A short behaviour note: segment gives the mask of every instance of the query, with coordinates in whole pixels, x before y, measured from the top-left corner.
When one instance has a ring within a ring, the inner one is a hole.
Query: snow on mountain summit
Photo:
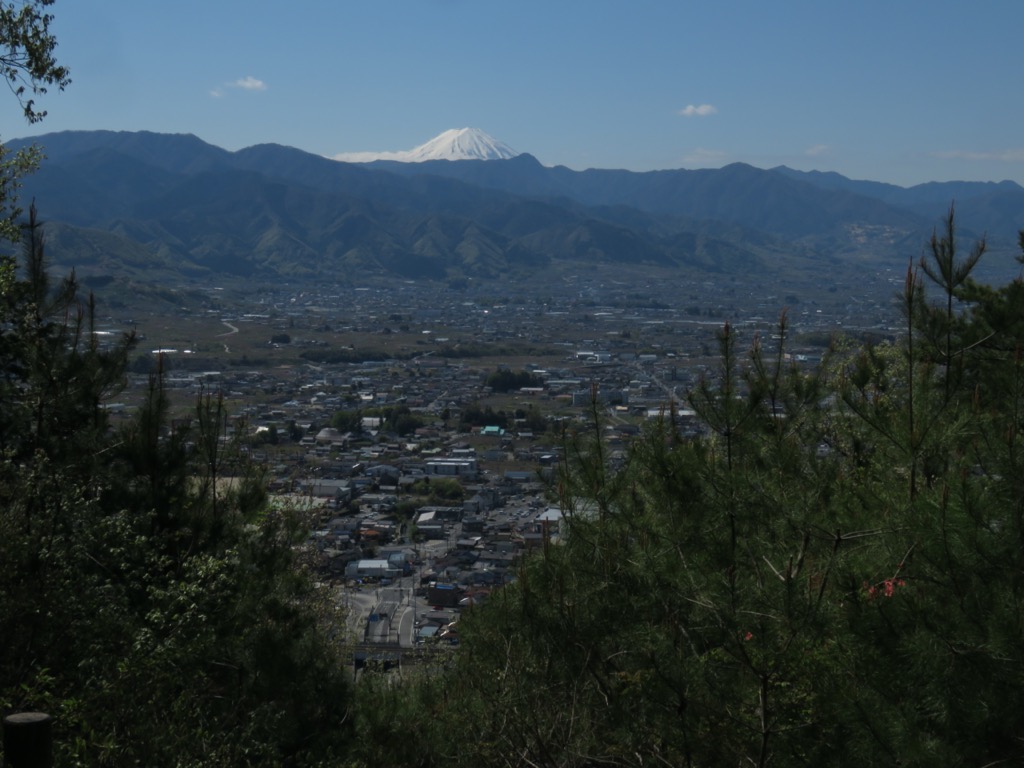
[[[474,128],[464,128],[447,130],[424,144],[408,152],[408,161],[413,162],[441,159],[453,160],[472,159],[508,159],[519,154],[503,143],[498,141],[481,130]]]
[[[388,160],[404,162],[421,162],[433,160],[484,160],[513,158],[519,154],[508,146],[476,128],[449,129],[425,143],[410,150],[397,152],[361,152],[336,154],[333,159],[345,162],[372,162],[376,160]]]

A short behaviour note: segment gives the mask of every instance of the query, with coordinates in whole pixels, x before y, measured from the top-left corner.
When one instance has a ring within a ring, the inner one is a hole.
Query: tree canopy
[[[25,119],[30,123],[40,122],[46,115],[46,111],[36,108],[36,98],[47,93],[52,86],[62,91],[70,82],[69,68],[59,63],[55,56],[57,41],[50,28],[53,17],[49,10],[55,0],[30,0],[20,3],[0,2],[0,70],[8,86],[18,101]],[[22,213],[17,204],[17,192],[20,186],[20,179],[37,168],[40,158],[40,152],[34,147],[24,148],[13,154],[0,143],[0,239],[17,240],[19,219]]]
[[[564,517],[557,538],[524,562],[516,580],[461,620],[459,652],[451,672],[402,692],[417,708],[403,713],[401,722],[433,748],[404,764],[573,766],[710,765],[1004,765],[1024,760],[1017,715],[1022,708],[1024,639],[1024,499],[1021,433],[1024,393],[1019,279],[999,288],[979,286],[969,277],[982,243],[960,262],[952,210],[922,263],[910,265],[901,297],[907,325],[900,341],[855,346],[838,338],[830,356],[814,371],[788,362],[788,320],[781,316],[771,348],[756,338],[744,343],[729,324],[719,333],[720,365],[690,393],[703,430],[695,440],[669,418],[633,444],[622,467],[608,457],[597,412],[591,428],[569,438],[558,489]]]
[[[49,87],[55,87],[62,91],[70,82],[70,71],[68,67],[57,62],[55,54],[57,41],[50,28],[53,17],[48,10],[56,0],[30,0],[20,3],[5,2],[0,5],[0,66],[10,88],[19,101],[25,118],[30,122],[38,122],[46,116],[46,111],[37,109],[35,102],[35,97],[46,93]]]
[[[112,425],[102,404],[122,385],[133,337],[103,347],[93,329],[94,308],[79,297],[73,277],[51,287],[40,224],[32,216],[24,239],[26,278],[11,283],[0,306],[0,358],[3,374],[0,408],[0,529],[0,710],[41,709],[54,715],[61,761],[100,765],[155,764],[219,765],[313,763],[339,753],[345,741],[350,697],[336,628],[343,620],[327,594],[317,587],[298,544],[307,538],[310,522],[296,511],[269,505],[261,473],[230,438],[223,403],[211,392],[198,397],[190,422],[171,425],[160,371],[153,374],[145,403],[134,420]]]

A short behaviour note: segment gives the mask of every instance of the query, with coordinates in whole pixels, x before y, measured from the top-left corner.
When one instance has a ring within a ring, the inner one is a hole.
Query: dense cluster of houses
[[[159,349],[171,362],[166,385],[182,393],[223,392],[231,414],[231,430],[247,442],[252,458],[268,467],[271,491],[284,503],[310,505],[317,520],[310,538],[319,553],[324,577],[336,583],[385,583],[413,576],[439,614],[485,598],[488,591],[512,578],[522,554],[557,537],[561,515],[547,485],[560,460],[559,427],[565,420],[586,419],[599,411],[612,458],[641,430],[644,420],[672,412],[683,429],[699,430],[694,415],[685,405],[690,387],[716,363],[715,320],[685,308],[597,306],[584,288],[575,299],[576,308],[567,310],[537,301],[500,304],[471,301],[417,301],[415,290],[357,290],[345,299],[311,293],[279,298],[269,310],[224,317],[225,326],[266,329],[267,343],[301,350],[335,344],[342,349],[353,332],[390,338],[398,326],[405,340],[421,335],[399,355],[371,361],[264,366],[231,364],[219,370],[198,370],[186,350]],[[487,375],[504,365],[499,349],[510,341],[539,351],[534,361],[515,363],[530,372],[531,385],[502,395],[516,410],[544,414],[547,429],[511,415],[501,424],[459,425],[463,410],[494,400]],[[398,435],[378,413],[398,405],[421,420],[416,430]],[[747,337],[771,335],[773,322],[752,314],[741,322]],[[452,353],[470,334],[478,346],[495,345],[494,356],[462,356]],[[431,484],[456,483],[462,492],[454,499],[426,499]],[[335,413],[365,411],[357,429],[338,429]],[[806,307],[801,322],[826,328],[836,321]],[[794,349],[794,361],[814,365],[815,349]],[[134,383],[141,392],[149,378],[140,374]],[[438,617],[436,632],[451,630]]]
[[[250,439],[252,457],[270,468],[270,490],[291,503],[314,506],[319,521],[312,538],[321,554],[324,575],[333,580],[391,580],[405,575],[410,563],[421,569],[427,561],[416,548],[424,542],[444,542],[444,551],[429,559],[429,579],[465,590],[490,588],[508,578],[520,556],[557,532],[557,515],[545,485],[557,467],[560,451],[556,426],[541,432],[513,418],[502,426],[484,424],[460,431],[460,411],[492,395],[485,383],[490,368],[434,356],[419,359],[253,370],[205,371],[176,374],[171,383],[184,389],[227,392],[234,432]],[[519,404],[557,419],[587,419],[596,406],[604,419],[605,438],[614,457],[640,429],[644,419],[665,414],[670,407],[684,426],[689,422],[697,429],[693,413],[681,405],[698,371],[684,367],[676,353],[642,354],[586,339],[587,343],[559,351],[544,364],[526,363],[536,381],[543,382],[509,394]],[[422,426],[400,437],[377,416],[364,416],[357,431],[343,431],[330,425],[336,411],[383,409],[400,405],[422,418]],[[460,500],[449,507],[436,502],[408,509],[431,485],[454,481],[462,491]],[[401,543],[400,553],[385,548]]]

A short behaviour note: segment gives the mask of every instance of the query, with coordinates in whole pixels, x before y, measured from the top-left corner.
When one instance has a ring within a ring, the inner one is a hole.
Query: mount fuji
[[[228,152],[191,135],[109,131],[68,131],[6,142],[8,151],[38,143],[48,160],[24,181],[22,200],[45,200],[50,251],[62,255],[61,265],[128,291],[135,280],[207,281],[218,275],[265,281],[387,279],[537,279],[550,282],[603,263],[643,281],[664,279],[661,270],[679,267],[718,281],[723,275],[772,274],[783,280],[813,273],[816,287],[848,269],[860,282],[869,268],[905,268],[908,249],[919,249],[935,228],[935,211],[955,198],[957,215],[977,229],[959,231],[967,239],[986,231],[988,248],[1010,267],[991,266],[999,282],[1015,279],[1020,265],[1009,255],[1019,253],[1019,232],[1024,226],[1024,189],[1011,182],[949,182],[906,188],[821,173],[761,169],[738,163],[715,169],[637,172],[545,166],[528,153],[492,162],[449,162],[430,158],[489,157],[496,142],[476,131],[451,131],[412,151],[396,154],[406,162],[342,162],[277,144],[262,144]]]
[[[410,150],[393,152],[365,152],[343,153],[333,156],[334,160],[353,163],[368,163],[380,160],[404,162],[423,162],[437,160],[482,160],[507,159],[515,157],[519,154],[506,144],[495,139],[480,129],[466,127],[461,129],[451,129],[443,132],[429,141]]]

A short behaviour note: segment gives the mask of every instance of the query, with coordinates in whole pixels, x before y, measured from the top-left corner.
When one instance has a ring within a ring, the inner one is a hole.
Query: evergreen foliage
[[[442,504],[461,501],[465,495],[465,490],[460,482],[454,478],[436,477],[424,477],[411,485],[408,490],[409,494],[424,497],[432,504]]]
[[[460,412],[459,427],[463,430],[468,430],[473,427],[492,426],[497,426],[503,429],[509,427],[509,418],[504,410],[494,411],[491,405],[481,407],[479,403],[472,403],[463,407]]]
[[[73,275],[52,289],[48,276],[41,227],[33,213],[24,238],[26,272],[5,285],[0,308],[0,360],[3,369],[0,433],[0,711],[39,709],[54,714],[59,762],[86,765],[173,764],[177,765],[312,764],[338,754],[346,741],[349,695],[341,652],[333,636],[341,620],[326,595],[316,588],[296,544],[306,538],[310,522],[295,512],[269,507],[260,473],[248,464],[227,432],[223,402],[210,394],[200,395],[191,424],[171,424],[159,371],[152,377],[147,402],[133,421],[114,430],[102,405],[123,381],[133,340],[130,335],[104,349],[95,331],[93,301],[80,301]]]
[[[494,392],[505,393],[518,390],[527,387],[543,387],[543,378],[526,370],[515,372],[507,368],[501,368],[489,374],[485,381],[485,386],[490,387]]]
[[[521,766],[894,765],[1009,765],[1024,761],[1018,714],[1024,704],[1024,579],[1024,468],[1021,464],[1022,375],[1020,279],[999,289],[976,285],[969,276],[984,243],[959,262],[952,208],[924,263],[910,266],[901,298],[907,326],[901,343],[855,346],[839,342],[817,373],[803,371],[788,363],[784,314],[771,350],[756,339],[744,356],[736,330],[726,325],[719,336],[721,368],[696,386],[690,402],[704,422],[704,435],[692,441],[668,418],[632,446],[625,466],[611,466],[596,409],[590,430],[570,437],[557,490],[565,513],[559,537],[523,563],[517,579],[460,622],[461,646],[451,672],[410,687],[419,709],[405,714],[426,741],[414,764]],[[938,289],[938,301],[927,299],[925,278]]]
[[[427,423],[424,417],[413,413],[409,407],[404,405],[390,405],[388,406],[376,406],[364,409],[342,410],[335,412],[331,420],[331,426],[342,432],[350,432],[357,435],[363,432],[363,418],[380,418],[380,430],[402,437],[410,436],[418,429]]]

